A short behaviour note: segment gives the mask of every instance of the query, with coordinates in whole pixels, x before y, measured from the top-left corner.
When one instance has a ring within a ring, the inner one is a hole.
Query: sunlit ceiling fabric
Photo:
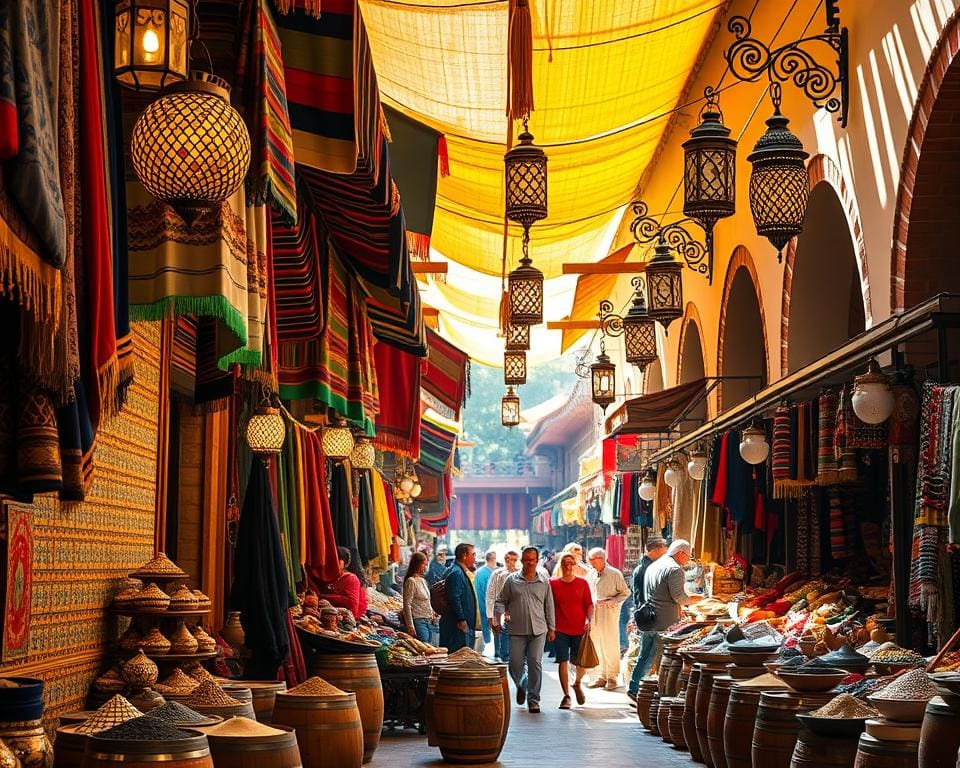
[[[612,295],[619,275],[591,274],[579,276],[569,318],[571,320],[584,321],[597,319],[600,302]],[[617,250],[600,261],[606,264],[621,264],[625,262],[635,247],[631,244]],[[565,352],[590,330],[564,329],[561,351]]]

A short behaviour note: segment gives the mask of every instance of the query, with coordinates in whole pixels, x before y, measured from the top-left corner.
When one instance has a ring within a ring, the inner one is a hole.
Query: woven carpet
[[[459,419],[461,407],[465,404],[469,391],[469,378],[470,360],[466,353],[457,348],[431,329],[427,329],[428,351],[427,368],[423,377],[422,386],[432,395],[453,410],[455,419]]]

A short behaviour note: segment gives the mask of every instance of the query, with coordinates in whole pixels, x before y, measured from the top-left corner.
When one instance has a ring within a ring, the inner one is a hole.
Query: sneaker
[[[585,695],[580,684],[576,683],[572,685],[577,701],[578,705],[584,705],[586,700]]]
[[[586,687],[593,689],[606,687],[607,681],[603,678],[599,678],[593,682]]]
[[[523,686],[517,686],[516,695],[516,701],[518,705],[523,705],[526,700],[526,694],[525,690]]]
[[[531,703],[528,707],[528,713],[540,713],[540,708],[539,704],[535,703]]]
[[[571,709],[571,700],[569,696],[564,695],[559,706],[560,709],[567,709],[567,710]]]
[[[610,691],[615,691],[618,687],[616,680],[610,679],[612,680],[607,680],[605,686],[605,690]]]

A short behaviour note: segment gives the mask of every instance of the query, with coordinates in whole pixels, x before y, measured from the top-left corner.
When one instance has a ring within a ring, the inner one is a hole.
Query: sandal
[[[560,709],[567,709],[567,710],[571,709],[571,700],[569,695],[564,695],[559,706]]]

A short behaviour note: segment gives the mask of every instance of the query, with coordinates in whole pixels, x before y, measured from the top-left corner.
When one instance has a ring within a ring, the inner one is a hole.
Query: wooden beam
[[[636,274],[643,273],[646,268],[646,262],[616,263],[591,262],[589,263],[566,263],[562,264],[562,274],[603,274],[608,275],[631,274]]]
[[[412,261],[411,266],[413,274],[417,275],[426,274],[446,274],[448,271],[448,262],[416,261]]]
[[[548,321],[547,326],[548,330],[593,330],[599,328],[599,320],[561,320],[559,321]]]

